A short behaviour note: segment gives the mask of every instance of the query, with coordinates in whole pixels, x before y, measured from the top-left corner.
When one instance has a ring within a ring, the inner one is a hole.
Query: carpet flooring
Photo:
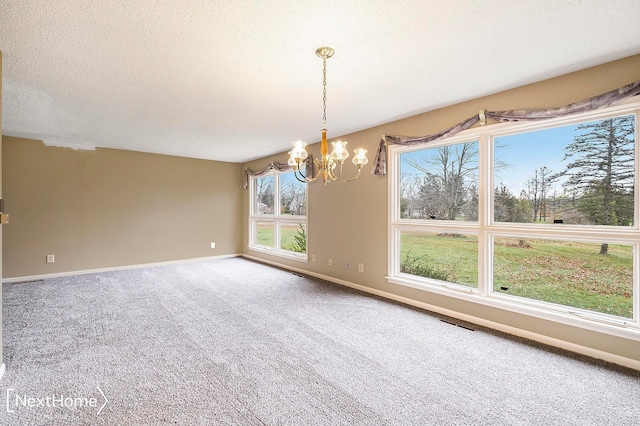
[[[240,258],[234,258],[49,279],[35,282],[4,284],[3,304],[5,375],[0,382],[3,406],[0,410],[0,425],[109,425],[186,424],[255,425],[638,425],[640,421],[640,373],[466,324],[470,329],[443,322],[445,318],[339,286]]]

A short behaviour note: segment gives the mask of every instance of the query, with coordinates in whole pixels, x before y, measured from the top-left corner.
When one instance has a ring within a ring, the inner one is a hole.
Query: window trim
[[[250,176],[249,183],[249,195],[250,199],[249,206],[248,241],[247,248],[253,250],[267,254],[303,262],[308,262],[308,215],[286,215],[280,214],[280,181],[279,176],[285,174],[293,172],[273,170],[266,174],[261,176]],[[299,253],[281,248],[280,233],[281,225],[286,224],[293,224],[297,225],[303,223],[307,234],[307,245],[305,253]],[[256,213],[255,198],[256,180],[269,176],[274,176],[274,212],[271,214],[260,214]],[[274,247],[259,245],[255,239],[256,233],[256,227],[258,222],[272,222],[274,227]],[[305,204],[308,209],[308,188],[305,188]]]
[[[388,202],[390,209],[388,225],[389,254],[388,261],[388,282],[512,312],[626,338],[640,340],[640,179],[640,97],[637,96],[612,106],[595,111],[560,118],[537,121],[501,123],[464,130],[454,137],[417,147],[394,145],[388,146],[389,175]],[[626,114],[635,114],[635,135],[634,224],[630,227],[591,225],[586,230],[584,225],[563,224],[561,229],[552,225],[500,222],[493,220],[493,198],[491,188],[495,187],[493,172],[494,157],[493,138],[619,116]],[[493,245],[494,237],[546,237],[550,239],[618,243],[631,245],[633,249],[633,318],[628,319],[598,312],[492,292]],[[397,190],[400,182],[400,154],[407,152],[468,142],[478,140],[478,197],[480,201],[477,222],[443,221],[432,221],[416,219],[401,219],[400,214],[400,197]],[[402,231],[415,230],[434,232],[455,229],[478,235],[478,288],[469,287],[400,273],[400,235]]]

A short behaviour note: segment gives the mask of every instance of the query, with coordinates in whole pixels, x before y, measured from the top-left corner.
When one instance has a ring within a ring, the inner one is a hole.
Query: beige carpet
[[[474,327],[475,331],[445,323],[438,316],[373,297],[345,288],[239,258],[234,258],[4,285],[3,315],[6,374],[0,383],[3,394],[0,425],[72,424],[378,425],[637,425],[640,418],[640,374]],[[54,404],[74,399],[74,405]]]

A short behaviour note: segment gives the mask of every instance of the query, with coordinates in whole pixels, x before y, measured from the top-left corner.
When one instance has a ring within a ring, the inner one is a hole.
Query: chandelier
[[[293,149],[288,152],[289,156],[288,164],[293,168],[295,177],[301,182],[305,183],[314,181],[321,176],[324,184],[334,181],[348,182],[357,179],[360,175],[363,166],[367,164],[368,160],[366,156],[367,150],[363,148],[358,148],[354,150],[353,164],[357,167],[357,173],[354,177],[347,179],[342,178],[343,165],[345,161],[349,156],[349,151],[346,149],[347,141],[336,141],[331,143],[333,148],[330,154],[328,150],[326,120],[326,60],[334,55],[334,50],[329,47],[321,47],[316,50],[316,55],[323,60],[323,126],[321,132],[322,136],[320,152],[322,157],[313,161],[318,170],[315,176],[306,176],[302,174],[301,169],[303,164],[307,158],[308,154],[305,148],[307,144],[300,140],[292,141]],[[338,168],[337,172],[334,170]]]

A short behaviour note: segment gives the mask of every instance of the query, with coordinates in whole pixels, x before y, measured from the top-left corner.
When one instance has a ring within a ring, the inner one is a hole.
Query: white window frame
[[[639,187],[640,175],[640,99],[636,97],[610,107],[592,112],[538,122],[504,123],[465,130],[452,138],[419,147],[406,147],[391,144],[388,148],[389,194],[390,210],[388,232],[389,241],[388,282],[405,286],[548,320],[631,339],[640,340],[640,195]],[[633,226],[625,227],[563,224],[559,227],[555,225],[494,222],[493,217],[493,169],[494,165],[493,138],[517,133],[528,132],[629,114],[635,114],[635,144],[634,221]],[[633,319],[628,319],[571,307],[496,293],[492,292],[493,254],[493,242],[496,237],[517,237],[542,238],[631,245],[633,252]],[[478,190],[479,206],[477,222],[446,221],[433,221],[414,219],[404,219],[400,217],[400,154],[423,149],[469,142],[478,140]],[[428,232],[448,232],[459,231],[478,236],[478,287],[474,288],[406,274],[400,272],[400,233],[407,230],[418,230]]]
[[[274,170],[269,173],[260,177],[250,176],[250,192],[248,247],[249,249],[273,255],[304,262],[308,262],[308,226],[307,215],[285,215],[280,213],[280,176],[291,172],[281,172]],[[297,225],[303,223],[307,237],[307,246],[304,254],[280,248],[280,229],[282,225]],[[255,193],[256,183],[257,179],[266,177],[268,176],[274,176],[274,211],[272,215],[260,214],[256,213]],[[274,228],[274,247],[270,247],[258,244],[255,237],[257,236],[256,227],[258,222],[269,222],[273,224]],[[308,188],[305,189],[305,204],[308,214]]]

